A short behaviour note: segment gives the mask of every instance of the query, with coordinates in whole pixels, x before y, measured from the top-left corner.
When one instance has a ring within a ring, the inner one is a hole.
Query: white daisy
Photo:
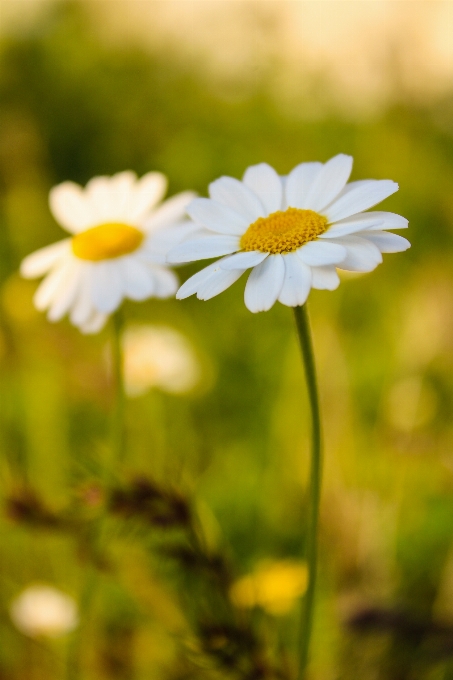
[[[167,183],[165,176],[157,172],[148,173],[138,180],[134,172],[126,171],[110,177],[95,177],[83,188],[72,182],[65,182],[53,188],[50,193],[50,208],[55,218],[72,236],[35,252],[24,259],[21,265],[21,274],[29,279],[48,274],[36,291],[34,305],[41,311],[48,310],[48,320],[57,321],[69,312],[71,322],[83,332],[94,333],[101,329],[109,315],[118,308],[124,298],[142,300],[152,297],[165,298],[174,294],[178,286],[177,276],[166,266],[165,252],[197,228],[184,219],[186,205],[196,196],[191,192],[180,193],[158,206],[166,191]]]
[[[126,394],[131,397],[139,396],[146,393],[150,388],[158,388],[173,394],[181,394],[189,391],[194,388],[201,378],[201,368],[191,345],[186,337],[174,329],[166,326],[140,325],[132,325],[127,328],[122,337],[122,341],[124,361],[124,373]]]
[[[403,251],[410,247],[408,240],[385,230],[405,228],[408,223],[404,217],[388,212],[363,212],[397,191],[398,185],[390,180],[365,180],[347,183],[352,167],[352,157],[340,154],[323,164],[319,162],[301,163],[286,177],[280,177],[273,168],[264,163],[248,167],[242,181],[229,177],[222,177],[209,185],[210,198],[197,198],[187,207],[187,213],[202,230],[168,252],[169,263],[182,263],[226,255],[188,279],[179,290],[176,297],[182,299],[196,293],[199,299],[207,300],[229,288],[247,269],[253,268],[245,288],[245,304],[251,312],[267,311],[278,299],[283,305],[296,306],[304,304],[311,288],[334,290],[340,283],[336,268],[360,272],[372,271],[382,260],[382,253]]]
[[[27,588],[17,597],[13,601],[10,607],[10,616],[17,629],[29,637],[58,637],[73,630],[78,625],[79,617],[76,603],[72,597],[51,586],[41,585],[32,585]]]

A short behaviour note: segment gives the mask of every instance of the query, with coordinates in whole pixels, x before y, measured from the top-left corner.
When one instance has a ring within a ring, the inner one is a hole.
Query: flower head
[[[372,271],[382,260],[381,254],[406,250],[411,245],[407,240],[386,230],[407,228],[407,219],[395,214],[386,212],[364,212],[398,190],[398,185],[390,180],[365,180],[347,183],[352,167],[352,157],[340,154],[323,164],[318,162],[302,163],[292,170],[287,177],[280,177],[273,168],[264,163],[247,168],[242,181],[229,177],[222,177],[209,185],[210,198],[197,198],[187,207],[187,212],[202,231],[169,251],[168,262],[180,263],[222,256],[219,260],[189,278],[178,291],[177,298],[182,299],[196,293],[199,299],[207,300],[222,292],[235,282],[247,269],[252,268],[245,290],[245,304],[251,312],[267,311],[278,300],[286,306],[297,306],[305,303],[311,288],[334,290],[340,283],[336,268],[360,272]]]
[[[10,609],[11,619],[18,630],[31,637],[58,637],[63,634],[72,631],[78,624],[77,606],[73,598],[50,586],[40,585],[33,585],[25,589],[12,603]]]
[[[234,604],[240,608],[252,608],[257,606],[261,607],[273,615],[283,615],[289,612],[297,599],[306,592],[308,581],[308,569],[306,563],[292,560],[281,560],[270,562],[263,562],[251,573],[237,580],[231,587],[230,596]]]
[[[129,397],[138,396],[143,394],[153,387],[159,388],[167,392],[178,394],[187,392],[194,388],[200,378],[200,367],[193,348],[184,336],[170,327],[146,325],[133,325],[128,327],[123,336],[125,389]]]
[[[165,255],[169,247],[181,241],[190,231],[187,221],[183,222],[186,205],[195,197],[192,192],[181,193],[158,205],[165,193],[167,184],[165,176],[157,172],[149,173],[138,180],[134,172],[126,171],[110,177],[95,177],[83,188],[72,182],[65,182],[53,188],[50,193],[50,208],[55,218],[72,236],[35,252],[24,259],[21,266],[21,274],[29,279],[48,274],[37,290],[34,299],[35,306],[41,311],[48,310],[49,321],[57,321],[69,312],[71,322],[84,332],[96,332],[102,328],[109,314],[116,310],[124,298],[143,300],[152,297],[165,298],[174,294],[179,284],[176,277],[166,264]]]

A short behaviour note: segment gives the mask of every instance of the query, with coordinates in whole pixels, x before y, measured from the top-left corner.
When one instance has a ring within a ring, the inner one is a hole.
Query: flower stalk
[[[317,540],[322,474],[322,454],[321,431],[319,399],[313,349],[308,316],[306,305],[294,307],[294,312],[305,371],[311,414],[311,451],[309,493],[308,524],[305,551],[309,574],[307,591],[302,603],[299,644],[299,665],[298,680],[305,680],[309,654],[309,649],[313,620],[317,571]]]
[[[100,572],[105,566],[104,560],[105,526],[109,508],[109,489],[110,478],[115,478],[115,468],[124,459],[125,443],[125,429],[124,425],[125,405],[124,370],[122,339],[122,333],[124,325],[124,318],[120,308],[112,315],[111,324],[111,369],[113,393],[113,406],[111,416],[111,447],[110,454],[103,471],[103,485],[106,496],[104,506],[91,529],[88,562],[86,566],[86,575],[80,603],[83,616],[81,627],[75,634],[68,654],[67,675],[66,680],[81,680],[82,675],[81,666],[81,648],[83,631],[96,594],[100,578]]]

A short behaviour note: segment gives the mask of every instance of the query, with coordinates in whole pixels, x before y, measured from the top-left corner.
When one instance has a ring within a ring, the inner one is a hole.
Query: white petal
[[[252,312],[266,311],[270,309],[278,298],[282,288],[285,271],[285,267],[282,255],[271,255],[260,264],[253,269],[249,277],[246,285],[244,298],[247,308]]]
[[[137,178],[134,172],[130,171],[125,171],[111,176],[100,176],[92,178],[87,184],[85,189],[86,197],[92,213],[97,223],[120,222],[133,222],[129,217],[129,212],[136,202],[135,197],[135,186],[137,183]]]
[[[364,220],[367,218],[371,221],[364,228],[372,230],[385,230],[402,229],[408,227],[408,220],[402,216],[394,213],[379,211],[373,211],[366,213],[361,213]],[[353,217],[360,217],[360,213],[359,215]],[[347,218],[351,220],[355,218]]]
[[[133,223],[139,223],[145,219],[153,207],[161,201],[167,190],[167,178],[162,173],[156,172],[150,172],[142,177],[138,182],[134,189],[134,194],[128,209],[127,220]]]
[[[151,263],[162,264],[167,264],[167,253],[181,243],[189,239],[199,238],[209,236],[213,236],[211,232],[201,228],[196,224],[190,221],[163,228],[151,233],[146,239],[142,245],[138,254],[143,261]]]
[[[155,289],[154,290],[154,296],[158,298],[167,298],[175,295],[179,284],[179,280],[172,270],[165,267],[153,266],[152,271]]]
[[[114,262],[103,261],[95,265],[91,270],[90,282],[91,294],[94,305],[98,311],[108,314],[116,310],[119,306],[123,296],[123,281],[119,269]]]
[[[129,205],[133,199],[135,186],[137,181],[137,175],[132,171],[123,171],[112,176],[109,179],[111,190],[111,207],[113,219],[117,221],[127,221]]]
[[[206,279],[198,286],[197,295],[198,299],[206,301],[223,292],[239,279],[245,271],[243,270],[237,270],[231,271],[223,270],[219,267],[214,269],[210,277]]]
[[[89,202],[91,212],[94,218],[97,223],[104,223],[114,221],[119,221],[119,215],[115,213],[113,200],[114,198],[110,182],[110,178],[106,176],[99,176],[91,179],[87,184],[85,189],[87,201]]]
[[[390,233],[383,231],[365,231],[357,234],[357,235],[369,241],[379,248],[381,253],[391,253],[402,252],[411,247],[410,241],[396,234]]]
[[[32,278],[39,277],[43,275],[56,265],[59,259],[65,256],[69,251],[71,239],[65,239],[36,251],[25,258],[20,265],[20,271],[22,276],[26,278]]]
[[[329,226],[328,230],[318,238],[327,239],[350,234],[365,230],[398,229],[408,227],[408,221],[401,216],[393,213],[378,211],[359,213],[334,223]]]
[[[35,292],[33,300],[36,307],[39,311],[43,311],[49,307],[61,294],[67,273],[68,263],[65,259],[55,267],[46,277],[41,283]]]
[[[154,285],[152,275],[147,266],[136,257],[123,257],[116,263],[120,269],[123,282],[124,295],[132,300],[139,301],[149,298],[154,293]]]
[[[335,267],[324,266],[326,267],[312,267],[312,287],[316,289],[325,290],[334,290],[338,287],[340,280]]]
[[[221,268],[227,270],[231,270],[240,269],[245,270],[251,267],[253,267],[261,263],[268,255],[268,253],[263,253],[259,251],[251,251],[247,252],[240,252],[226,257],[219,261]]]
[[[367,180],[363,181],[350,183],[333,202],[330,206],[323,211],[330,222],[335,222],[368,209],[386,198],[398,190],[398,184],[390,180]]]
[[[180,288],[176,295],[176,299],[184,299],[196,293],[199,294],[200,289],[204,296],[214,297],[209,293],[214,290],[218,291],[214,295],[222,292],[239,278],[242,274],[244,270],[226,271],[221,269],[220,261],[212,264],[198,272],[187,280]],[[198,294],[199,299],[208,299],[208,297],[200,298]],[[219,291],[219,287],[225,286]]]
[[[353,161],[352,157],[343,154],[339,154],[328,161],[324,164],[311,186],[306,199],[306,207],[315,211],[319,211],[326,207],[344,188],[349,178],[352,168]]]
[[[186,214],[186,209],[191,202],[196,198],[196,194],[190,191],[186,191],[175,195],[156,208],[144,221],[142,226],[146,232],[154,232],[165,227],[167,227],[183,220]]]
[[[188,215],[196,222],[211,230],[222,234],[231,235],[242,235],[246,230],[251,222],[234,210],[213,200],[202,198],[197,198],[188,205],[187,210]]]
[[[73,257],[68,263],[66,267],[66,275],[58,296],[55,297],[49,309],[48,316],[49,321],[54,322],[59,320],[69,311],[76,299],[80,287],[81,279],[81,267],[79,262]]]
[[[50,191],[49,200],[50,208],[55,218],[65,229],[71,233],[77,233],[86,229],[94,225],[96,221],[95,217],[85,194],[80,186],[72,182],[65,182],[56,186]]]
[[[266,216],[267,212],[256,194],[252,191],[242,182],[234,178],[224,176],[213,182],[209,186],[209,194],[212,199],[230,208],[238,213],[246,219],[250,225],[260,217]]]
[[[343,220],[334,223],[328,227],[328,230],[319,236],[320,239],[327,240],[355,233],[364,229],[377,228],[381,228],[384,223],[383,218],[374,217],[374,212],[368,213],[359,213]]]
[[[307,265],[314,266],[319,266],[340,263],[346,256],[346,250],[343,246],[323,240],[325,241],[312,241],[307,243],[296,251],[298,258]]]
[[[90,282],[90,273],[95,265],[91,263],[84,263],[80,268],[80,283],[78,293],[71,310],[70,317],[71,322],[76,326],[81,326],[87,322],[92,314],[95,312],[91,295]]]
[[[167,260],[171,263],[179,263],[188,262],[230,254],[240,249],[239,238],[234,236],[215,235],[187,241],[177,246],[168,253]]]
[[[322,163],[316,162],[310,163],[302,163],[297,166],[291,171],[286,179],[285,184],[286,201],[284,207],[306,208],[306,200],[312,185],[316,179],[322,168]]]
[[[310,267],[301,262],[301,261],[294,252],[283,256],[285,268],[285,273],[282,287],[278,299],[283,305],[294,307],[304,304],[310,291],[312,278]]]
[[[102,329],[106,322],[108,317],[107,315],[97,311],[94,311],[88,320],[84,324],[80,325],[79,329],[82,333],[89,334],[93,334],[98,332]]]
[[[220,263],[216,262],[201,270],[187,280],[179,289],[176,294],[176,299],[184,299],[198,292],[198,287],[206,280],[210,278],[212,274],[220,269]]]
[[[382,256],[378,248],[369,241],[355,235],[353,236],[346,236],[334,241],[346,247],[347,251],[347,257],[338,265],[338,268],[351,271],[366,272],[372,271],[376,266],[382,262]]]
[[[283,188],[281,179],[277,173],[271,166],[266,163],[261,163],[247,168],[243,178],[243,183],[258,196],[268,214],[281,210],[283,203]]]

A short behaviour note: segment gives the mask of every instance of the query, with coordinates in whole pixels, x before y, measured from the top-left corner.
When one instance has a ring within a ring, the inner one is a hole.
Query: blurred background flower
[[[134,172],[126,171],[110,177],[93,177],[84,189],[70,180],[52,188],[49,198],[51,212],[60,225],[73,236],[42,248],[26,257],[21,263],[20,272],[26,278],[45,277],[35,293],[34,303],[39,311],[48,310],[47,319],[55,323],[68,313],[72,323],[85,333],[96,333],[104,326],[109,314],[117,310],[125,297],[139,302],[151,297],[168,298],[177,291],[177,277],[166,265],[165,256],[169,241],[172,246],[180,242],[186,231],[190,233],[189,222],[185,218],[185,206],[195,195],[187,191],[161,203],[167,187],[167,179],[162,173],[150,172],[138,180]]]
[[[180,333],[169,327],[142,324],[128,327],[123,335],[125,386],[128,396],[134,397],[145,393],[150,389],[155,387],[171,393],[180,394],[192,390],[200,380],[200,367],[194,350],[187,339]]]
[[[14,624],[19,631],[31,637],[58,637],[75,629],[78,624],[78,618],[77,605],[72,597],[51,586],[45,585],[33,585],[28,587],[14,599],[10,607],[10,615]]]
[[[305,592],[308,584],[308,572],[306,563],[288,560],[281,560],[272,562],[266,561],[259,564],[252,574],[243,577],[235,582],[231,588],[230,595],[236,606],[243,608],[261,607],[269,613],[277,616],[287,614]]]

